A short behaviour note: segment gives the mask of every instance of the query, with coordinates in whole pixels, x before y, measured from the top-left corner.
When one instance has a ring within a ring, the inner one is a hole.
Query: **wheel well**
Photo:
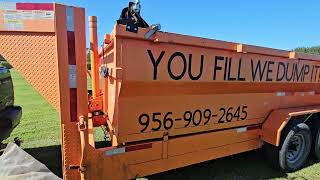
[[[288,123],[282,131],[281,136],[280,142],[280,146],[281,146],[284,140],[285,136],[290,130],[292,127],[300,123],[304,123],[308,125],[311,131],[313,138],[317,132],[317,131],[320,126],[320,113],[315,113],[313,114],[308,114],[297,116],[291,117],[290,121]]]
[[[303,115],[299,116],[291,117],[291,118],[288,123],[284,128],[281,133],[280,142],[279,147],[281,147],[285,139],[287,134],[292,128],[293,127],[298,124],[301,123],[305,122],[303,121],[309,116]]]
[[[306,124],[309,126],[313,137],[316,135],[317,131],[320,126],[320,113],[316,113],[312,115],[309,119],[310,120],[307,120]]]

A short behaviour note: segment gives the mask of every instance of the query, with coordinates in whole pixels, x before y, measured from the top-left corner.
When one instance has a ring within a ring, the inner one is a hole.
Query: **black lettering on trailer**
[[[294,73],[293,82],[302,82],[305,66],[303,65],[301,69],[299,69],[299,65],[297,64],[295,64],[294,69]]]
[[[229,61],[228,72],[228,81],[236,81],[237,79],[233,77],[231,77],[232,65],[232,58],[230,57],[231,58],[226,58],[226,61]]]
[[[293,71],[294,67],[295,64],[292,65],[291,77],[290,78],[288,77],[289,71],[289,69],[290,63],[287,63],[286,72],[286,79],[289,83],[293,78],[294,69]]]
[[[255,67],[253,62],[255,61],[252,58],[251,60],[251,64],[252,76],[252,80],[255,81],[256,81],[258,72],[259,72],[259,80],[262,81],[263,77],[266,67],[266,66],[268,62],[266,61],[264,62],[263,69],[262,68],[261,62],[259,59],[256,65]]]
[[[223,73],[223,81],[247,81],[248,78],[254,82],[271,82],[275,81],[279,82],[283,81],[290,82],[305,82],[307,77],[307,81],[316,82],[320,82],[320,72],[319,70],[320,66],[316,65],[302,64],[297,63],[268,61],[251,59],[250,66],[243,66],[243,58],[240,57],[238,61],[238,66],[234,61],[233,57],[226,57],[216,55],[218,56],[214,56],[214,63],[212,81],[218,80],[219,75]],[[188,54],[188,58],[183,52],[174,52],[169,58],[167,62],[167,71],[170,78],[174,80],[180,80],[187,76],[193,81],[200,80],[204,74],[205,70],[205,55],[200,55]],[[155,56],[151,49],[147,49],[148,56],[153,66],[153,80],[158,80],[159,72],[159,65],[163,60],[167,52],[163,51],[158,55]],[[251,76],[247,77],[245,72],[251,69]],[[179,66],[174,66],[175,63],[180,63]]]
[[[303,83],[305,80],[306,75],[308,75],[310,71],[310,66],[306,64],[305,66],[304,64],[305,68],[304,70]]]
[[[224,64],[224,81],[228,80],[226,79],[227,75],[228,61],[226,60]]]
[[[185,57],[183,53],[179,52],[175,52],[170,58],[168,62],[168,72],[170,76],[173,80],[179,80],[183,78],[186,72],[187,66],[186,58]],[[181,73],[179,74],[181,75],[174,75],[171,68],[172,68],[172,64],[173,60],[178,60],[178,59],[182,60],[183,64],[183,69]],[[176,57],[180,57],[181,58],[176,58]]]
[[[138,122],[142,127],[140,131],[141,133],[148,132],[152,132],[164,130],[169,130],[173,128],[177,128],[175,124],[181,122],[185,122],[183,126],[186,128],[191,127],[206,126],[210,124],[214,124],[229,123],[247,119],[248,114],[247,110],[248,106],[238,106],[236,107],[222,107],[216,112],[209,108],[205,109],[196,109],[192,111],[186,111],[182,114],[178,115],[173,112],[163,112],[165,113],[160,112],[150,113],[151,114],[145,113],[141,114],[138,119]],[[180,128],[182,127],[177,127]]]
[[[218,61],[222,61],[226,59],[225,58],[221,56],[215,56],[215,60],[214,71],[213,80],[216,80],[217,71],[220,70],[218,71],[222,70],[222,67],[220,66],[218,66]]]
[[[163,124],[165,129],[168,130],[172,128],[174,124],[174,122],[172,118],[173,113],[172,112],[168,112],[165,116],[164,119],[164,123]],[[169,117],[170,116],[172,117]]]
[[[240,81],[246,81],[246,78],[245,77],[241,77],[242,68],[241,64],[242,66],[242,58],[239,59],[238,73],[238,78],[237,76],[239,82]]]
[[[157,124],[157,126],[153,126],[152,130],[155,131],[159,131],[160,130],[162,126],[162,122],[161,119],[159,119],[158,120],[158,116],[159,118],[161,117],[161,113],[159,112],[155,113],[153,113],[152,120],[154,123],[155,124]]]
[[[194,55],[190,54],[189,55],[189,60],[188,73],[191,80],[199,80],[201,78],[203,71],[204,65],[203,67],[204,61],[204,55],[201,55],[200,64],[200,69],[198,75],[194,76],[192,73],[192,56]]]
[[[312,69],[310,79],[311,82],[313,82],[313,78],[314,68],[315,66],[313,64]]]
[[[281,62],[280,63],[279,61],[278,66],[277,72],[276,81],[282,81],[284,78],[286,74],[286,67],[285,63]],[[282,68],[280,71],[281,66]],[[280,76],[281,71],[282,73]]]
[[[158,66],[160,63],[162,59],[165,54],[165,50],[164,52],[163,50],[157,59],[156,61],[151,50],[149,48],[147,51],[150,59],[153,65],[154,71],[153,79],[156,80],[157,80],[158,70]]]
[[[314,81],[317,82],[319,82],[319,70],[320,66],[315,66],[316,70],[315,77]]]
[[[150,122],[150,118],[148,114],[142,114],[142,116],[141,114],[139,118],[138,121],[139,119],[139,124],[142,126],[144,126],[142,130],[140,132],[142,133],[146,131],[148,127]]]
[[[273,81],[272,76],[272,71],[273,73],[272,67],[275,63],[271,61],[268,61],[267,72],[266,77],[266,81],[269,82]]]

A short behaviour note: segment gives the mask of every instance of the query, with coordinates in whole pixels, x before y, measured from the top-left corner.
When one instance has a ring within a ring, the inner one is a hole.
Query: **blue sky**
[[[142,15],[149,24],[158,23],[162,24],[162,30],[165,31],[229,41],[290,50],[296,47],[320,45],[320,13],[319,9],[320,5],[320,0],[269,0],[265,1],[253,0],[244,0],[240,1],[234,0],[200,0],[196,1],[168,0],[142,0]],[[100,41],[105,33],[110,33],[117,18],[118,18],[123,7],[127,6],[129,0],[56,0],[55,2],[71,5],[85,7],[87,15],[94,15],[98,16],[99,35]],[[54,2],[49,0],[34,0],[31,2]]]

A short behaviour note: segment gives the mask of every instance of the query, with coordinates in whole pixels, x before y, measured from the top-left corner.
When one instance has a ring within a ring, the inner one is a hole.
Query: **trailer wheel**
[[[317,159],[320,160],[320,127],[318,127],[315,138],[314,145],[314,154]]]
[[[298,170],[303,167],[310,153],[312,140],[311,136],[311,132],[308,126],[304,123],[299,123],[301,124],[292,125],[286,129],[283,133],[282,140],[280,146],[278,147],[268,144],[264,146],[267,158],[271,162],[274,167],[278,168],[284,172],[292,172]]]

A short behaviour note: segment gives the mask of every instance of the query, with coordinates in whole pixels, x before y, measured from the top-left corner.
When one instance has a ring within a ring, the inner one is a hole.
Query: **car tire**
[[[282,171],[287,173],[296,171],[302,168],[306,162],[310,153],[312,141],[310,128],[304,122],[299,124],[294,124],[289,127],[283,132],[281,142],[279,147],[274,146],[266,143],[264,146],[264,151],[266,155],[267,160],[276,168],[280,169]]]

